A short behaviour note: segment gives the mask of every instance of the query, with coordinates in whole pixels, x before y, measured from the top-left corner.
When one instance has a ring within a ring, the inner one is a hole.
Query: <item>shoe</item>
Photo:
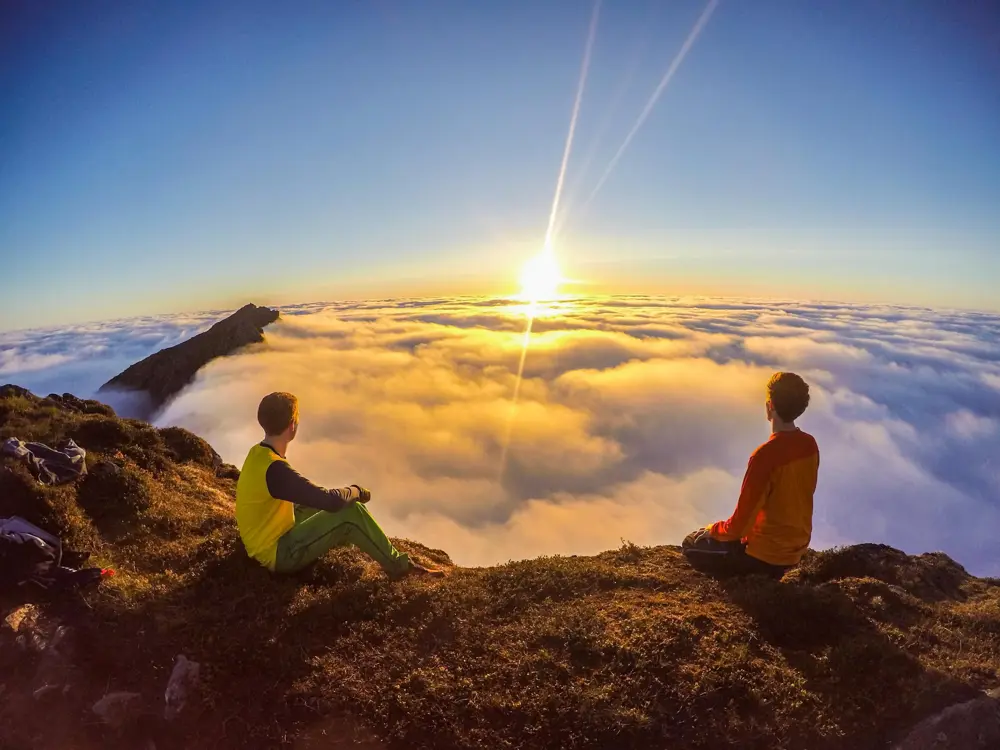
[[[407,570],[406,575],[424,576],[433,577],[443,577],[447,574],[444,570],[425,566],[411,560],[409,568]]]

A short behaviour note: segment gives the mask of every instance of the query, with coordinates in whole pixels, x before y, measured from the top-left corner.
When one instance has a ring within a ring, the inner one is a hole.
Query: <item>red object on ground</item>
[[[112,577],[116,575],[116,571],[114,569],[106,568],[101,568],[101,577]]]

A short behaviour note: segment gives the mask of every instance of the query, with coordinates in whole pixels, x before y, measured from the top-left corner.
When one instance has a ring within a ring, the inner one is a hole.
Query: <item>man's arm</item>
[[[341,510],[354,501],[364,501],[362,488],[353,486],[337,489],[326,489],[315,484],[300,474],[285,461],[275,461],[267,468],[266,481],[268,491],[273,497],[307,507],[334,512]]]
[[[751,530],[766,496],[771,475],[770,467],[756,452],[750,459],[743,482],[737,506],[732,516],[724,521],[718,521],[709,527],[711,537],[720,541],[738,541],[747,535]]]

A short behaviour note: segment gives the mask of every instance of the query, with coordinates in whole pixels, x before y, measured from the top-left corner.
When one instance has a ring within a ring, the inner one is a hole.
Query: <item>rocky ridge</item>
[[[211,328],[177,345],[161,350],[134,364],[101,386],[101,392],[114,391],[141,392],[148,395],[149,401],[143,407],[142,417],[149,419],[171,399],[193,380],[198,370],[214,359],[228,355],[246,346],[264,341],[263,328],[280,318],[277,310],[247,304],[228,317],[214,324]]]

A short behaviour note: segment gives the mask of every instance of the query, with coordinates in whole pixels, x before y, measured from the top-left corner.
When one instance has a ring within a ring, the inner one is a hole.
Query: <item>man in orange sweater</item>
[[[810,541],[812,528],[813,498],[817,483],[820,454],[815,439],[795,426],[795,420],[804,413],[809,403],[809,387],[801,377],[792,373],[778,372],[767,383],[766,415],[772,426],[772,436],[751,455],[736,509],[731,517],[689,534],[682,544],[683,552],[693,566],[712,572],[738,574],[760,573],[778,578],[799,562]]]

